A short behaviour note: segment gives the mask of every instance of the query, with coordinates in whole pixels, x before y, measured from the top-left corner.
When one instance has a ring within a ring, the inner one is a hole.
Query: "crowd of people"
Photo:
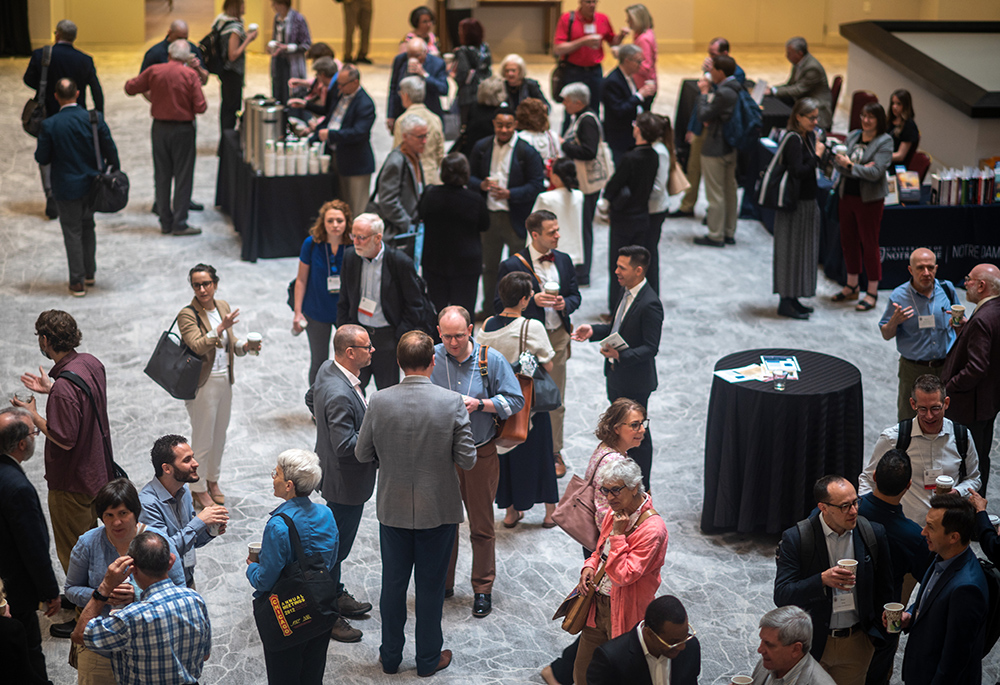
[[[328,641],[358,642],[363,632],[348,622],[376,606],[351,594],[343,581],[365,506],[375,492],[382,566],[380,666],[388,674],[401,668],[410,576],[415,586],[417,675],[430,676],[453,662],[442,631],[442,603],[455,594],[460,522],[469,517],[471,616],[490,616],[497,575],[495,507],[511,530],[534,505],[544,506],[543,528],[553,528],[563,461],[563,422],[571,341],[599,343],[609,405],[594,431],[598,443],[584,474],[594,490],[593,545],[585,546],[578,591],[594,595],[581,636],[540,674],[550,683],[698,682],[701,646],[678,597],[658,596],[669,533],[649,491],[654,451],[646,407],[658,384],[656,362],[663,322],[657,247],[677,168],[672,122],[650,110],[658,88],[653,18],[645,5],[630,5],[621,32],[588,0],[561,16],[555,30],[555,54],[564,62],[561,136],[550,131],[548,102],[519,55],[505,56],[495,77],[484,27],[469,15],[456,22],[453,61],[438,49],[432,9],[417,7],[393,63],[385,118],[395,144],[378,171],[370,139],[377,112],[356,65],[367,63],[371,0],[344,1],[349,30],[362,29],[359,51],[347,43],[343,63],[311,41],[307,21],[284,0],[275,0],[270,60],[273,94],[303,116],[311,137],[329,152],[342,197],[324,203],[303,247],[289,295],[294,333],[307,332],[311,358],[305,402],[316,424],[315,450],[291,449],[278,454],[271,476],[279,505],[266,523],[261,548],[246,559],[255,609],[273,593],[286,568],[308,556],[329,571],[334,597],[320,631],[289,647],[269,639],[259,619],[268,682],[321,683]],[[984,510],[994,423],[1000,400],[1000,269],[976,265],[964,283],[975,313],[954,316],[955,288],[937,280],[934,252],[920,248],[910,258],[912,280],[893,291],[879,330],[900,349],[899,424],[884,430],[863,473],[828,475],[815,484],[817,511],[781,536],[772,610],[762,616],[755,683],[885,683],[899,636],[888,630],[883,604],[914,600],[900,620],[910,636],[902,664],[905,683],[979,682],[987,589],[969,540],[1000,560],[1000,542]],[[154,477],[139,490],[114,461],[104,365],[78,351],[81,329],[66,311],[46,310],[35,322],[39,348],[55,365],[21,377],[29,391],[48,396],[43,415],[32,397],[0,412],[0,536],[17,532],[0,564],[14,624],[0,624],[20,637],[10,655],[29,683],[47,681],[36,608],[76,607],[78,618],[52,627],[52,635],[71,639],[80,683],[197,682],[212,649],[208,611],[196,588],[196,552],[224,533],[231,517],[220,485],[237,358],[260,351],[260,339],[236,337],[239,309],[216,297],[221,277],[203,262],[187,273],[194,299],[176,315],[183,344],[202,361],[195,396],[186,402],[192,437],[160,436],[149,451]],[[99,167],[119,165],[109,127],[81,107],[88,86],[97,111],[104,105],[92,59],[72,47],[77,27],[63,20],[50,53],[36,50],[24,79],[34,89],[44,81],[47,113],[36,152],[52,217],[58,215],[67,243],[70,294],[83,297],[96,278],[96,241],[87,190]],[[811,309],[798,300],[815,294],[818,227],[815,174],[833,116],[826,75],[802,38],[785,46],[793,74],[771,93],[793,105],[785,150],[805,201],[776,221],[774,283],[782,316],[806,319]],[[187,222],[194,165],[194,120],[207,109],[202,90],[210,71],[177,21],[125,89],[150,98],[157,210],[163,232],[183,237],[201,232]],[[878,233],[887,165],[912,158],[919,140],[908,92],[891,96],[891,118],[874,102],[834,156],[848,281],[835,302],[857,297],[862,267],[870,284],[858,310],[875,308],[879,276]],[[711,41],[689,134],[692,185],[675,216],[689,215],[701,174],[709,200],[708,235],[693,242],[714,248],[736,245],[736,149],[723,134],[746,80],[724,37]],[[243,0],[227,0],[213,27],[221,48],[222,129],[234,128],[242,97],[246,49],[259,33],[242,23]],[[607,313],[599,323],[572,323],[591,275],[594,221],[603,197],[610,226]],[[36,434],[44,434],[49,517],[65,584],[58,588],[49,553],[49,533],[37,493],[19,465],[32,456]],[[528,355],[561,392],[558,409],[532,412],[517,372]],[[456,80],[460,137],[447,153],[443,123],[450,78]],[[528,411],[531,429],[512,449],[501,443],[502,423]],[[619,63],[605,78],[602,68],[606,43]],[[954,493],[930,496],[942,476],[951,477]]]

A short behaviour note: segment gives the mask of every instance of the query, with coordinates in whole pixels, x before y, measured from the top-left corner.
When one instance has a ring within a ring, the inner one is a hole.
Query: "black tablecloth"
[[[332,175],[312,175],[277,177],[258,176],[242,159],[237,131],[226,130],[222,135],[215,204],[231,216],[235,228],[242,236],[242,260],[254,262],[259,258],[295,257],[300,254],[302,244],[323,203],[337,197],[337,181]]]
[[[855,483],[863,465],[863,402],[860,370],[844,360],[816,352],[780,349],[761,349],[738,352],[720,359],[715,370],[737,368],[760,361],[760,354],[795,355],[801,368],[799,381],[788,381],[785,392],[774,391],[773,384],[754,381],[730,384],[714,375],[707,421],[705,459],[705,491],[701,527],[706,534],[726,531],[779,533],[807,515],[815,505],[811,492],[814,482],[823,475],[838,474]]]

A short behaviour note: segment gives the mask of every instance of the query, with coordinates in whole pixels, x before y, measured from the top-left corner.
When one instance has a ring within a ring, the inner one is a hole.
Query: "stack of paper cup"
[[[277,175],[277,157],[275,152],[271,151],[265,151],[263,169],[265,177],[273,177]]]
[[[319,158],[311,154],[308,159],[308,170],[310,174],[315,175],[319,173],[320,169],[320,162]]]
[[[321,173],[325,174],[329,173],[329,168],[331,159],[331,155],[321,155],[319,159],[320,159],[320,169]]]
[[[297,175],[307,175],[309,172],[308,161],[309,157],[307,148],[305,143],[300,143],[298,148],[297,161]]]
[[[276,155],[276,163],[275,176],[279,176],[282,177],[286,175],[286,166],[287,156],[284,154]]]

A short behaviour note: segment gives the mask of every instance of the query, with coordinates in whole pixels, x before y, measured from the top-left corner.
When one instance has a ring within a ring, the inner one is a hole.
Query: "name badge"
[[[584,34],[596,34],[596,23],[583,24]]]
[[[855,610],[855,602],[854,593],[850,591],[835,590],[833,600],[833,613],[841,613]]]
[[[332,294],[336,294],[340,292],[340,287],[341,287],[339,275],[332,275],[327,277],[327,286],[328,292]]]
[[[196,560],[196,555],[190,552],[182,557],[183,561],[183,566],[185,569],[194,567]]]
[[[359,304],[358,309],[359,313],[369,317],[373,317],[376,307],[376,302],[370,298],[362,297]]]
[[[936,478],[944,474],[942,468],[929,468],[924,470],[924,486],[926,490],[932,490],[936,488]]]
[[[934,315],[922,315],[918,317],[918,327],[921,329],[931,329],[936,327],[936,324]]]

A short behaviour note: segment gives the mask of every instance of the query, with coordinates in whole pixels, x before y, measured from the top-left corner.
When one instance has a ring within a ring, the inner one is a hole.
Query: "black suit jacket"
[[[69,105],[43,122],[36,146],[35,159],[40,165],[50,164],[53,194],[57,200],[75,200],[87,195],[94,179],[99,173],[93,139],[93,134],[88,111],[78,106]],[[98,114],[98,138],[103,164],[109,167],[121,168],[117,149],[103,115]]]
[[[517,235],[524,238],[526,234],[525,221],[531,211],[537,197],[545,188],[544,165],[538,152],[528,143],[518,138],[512,151],[507,188],[511,192],[508,200],[509,214],[512,227]],[[482,181],[489,177],[494,141],[494,136],[490,136],[475,143],[470,160],[470,174],[468,186],[486,197],[487,195],[481,188]]]
[[[954,421],[966,425],[981,421],[992,421],[1000,409],[1000,298],[995,298],[979,306],[963,327],[947,357],[941,373],[951,400],[946,415]]]
[[[832,614],[832,596],[830,588],[823,585],[820,574],[835,564],[836,560],[830,561],[818,512],[809,518],[813,528],[815,545],[810,559],[801,558],[801,539],[796,525],[784,531],[780,544],[774,588],[774,601],[776,606],[796,605],[809,612],[813,625],[813,640],[811,654],[819,661],[825,648]],[[855,557],[858,561],[856,592],[857,609],[864,627],[870,638],[879,643],[885,639],[881,619],[884,604],[893,600],[892,570],[888,539],[883,525],[872,522],[878,548],[877,560],[865,546],[860,532],[855,528],[853,539]]]
[[[443,58],[428,54],[423,65],[427,75],[424,80],[426,89],[425,104],[430,111],[439,116],[443,116],[443,111],[441,105],[441,96],[448,95],[448,86],[447,69]],[[398,90],[400,81],[409,75],[408,70],[408,56],[406,52],[401,52],[393,59],[391,70],[392,75],[390,83],[386,114],[386,119],[397,119],[404,110]]]
[[[635,395],[648,395],[657,388],[657,377],[655,359],[659,346],[663,320],[663,307],[657,295],[647,282],[640,290],[623,319],[618,332],[630,348],[620,352],[619,360],[613,364],[611,360],[606,360],[604,371],[609,383],[613,380],[618,387],[629,387]],[[598,324],[593,326],[592,342],[598,342],[610,335],[612,324]],[[620,299],[612,313],[612,318],[620,305]],[[622,298],[626,292],[623,288]]]
[[[420,328],[420,312],[422,292],[412,260],[405,253],[384,244],[385,253],[382,260],[381,287],[381,307],[386,320],[393,329],[397,342],[406,331]],[[342,287],[338,302],[337,326],[359,323],[357,310],[361,299],[361,282],[362,260],[353,247],[348,247],[344,253]]]
[[[571,315],[582,303],[574,265],[568,255],[557,250],[552,250],[560,282],[560,294],[565,300],[565,309],[559,312],[564,329],[568,332],[572,332]],[[497,278],[497,285],[508,273],[519,271],[532,274],[533,293],[541,292],[541,285],[534,273],[515,255],[500,263]],[[528,305],[522,314],[527,318],[535,319],[545,323],[545,310],[535,304],[533,299],[529,299]],[[495,314],[499,314],[504,309],[497,289],[494,299]],[[527,247],[518,253],[533,267],[529,250]]]
[[[102,89],[96,73],[96,68],[92,57],[75,49],[71,43],[57,43],[52,48],[50,63],[47,75],[47,83],[45,96],[46,114],[51,117],[58,112],[60,107],[54,96],[54,91],[57,81],[62,78],[71,78],[79,89],[78,104],[86,110],[86,88],[90,86],[94,109],[104,112],[104,98]],[[24,84],[37,91],[40,85],[43,56],[43,48],[34,50],[23,78]]]
[[[330,131],[326,146],[327,151],[331,143],[336,145],[335,153],[338,174],[342,176],[354,176],[372,174],[375,170],[375,162],[370,140],[376,114],[374,102],[363,88],[359,88],[346,110],[339,131]],[[340,97],[335,87],[328,92],[328,103],[326,115],[317,126],[316,132],[327,127],[330,118],[335,110]],[[310,140],[315,143],[319,140],[318,133],[314,133]]]
[[[632,149],[635,145],[632,124],[635,120],[638,107],[644,104],[639,94],[633,94],[624,75],[619,68],[614,68],[604,80],[601,92],[601,98],[604,105],[604,129],[605,139],[617,159],[619,155]]]
[[[421,196],[418,212],[425,225],[424,247],[422,255],[422,265],[425,276],[430,273],[445,275],[478,275],[482,273],[482,244],[480,234],[489,229],[489,217],[485,200],[480,192],[465,187],[446,185],[429,185]]]
[[[4,578],[6,594],[14,612],[26,607],[36,607],[39,602],[50,600],[59,596],[60,590],[52,569],[49,548],[49,534],[37,493],[20,466],[12,457],[0,454],[0,551],[0,577]]]
[[[634,628],[628,632],[601,645],[595,652],[587,672],[587,685],[652,685],[649,669],[636,629]],[[675,658],[671,660],[670,671],[670,685],[697,685],[700,668],[700,643],[696,637],[687,642],[684,650]]]

